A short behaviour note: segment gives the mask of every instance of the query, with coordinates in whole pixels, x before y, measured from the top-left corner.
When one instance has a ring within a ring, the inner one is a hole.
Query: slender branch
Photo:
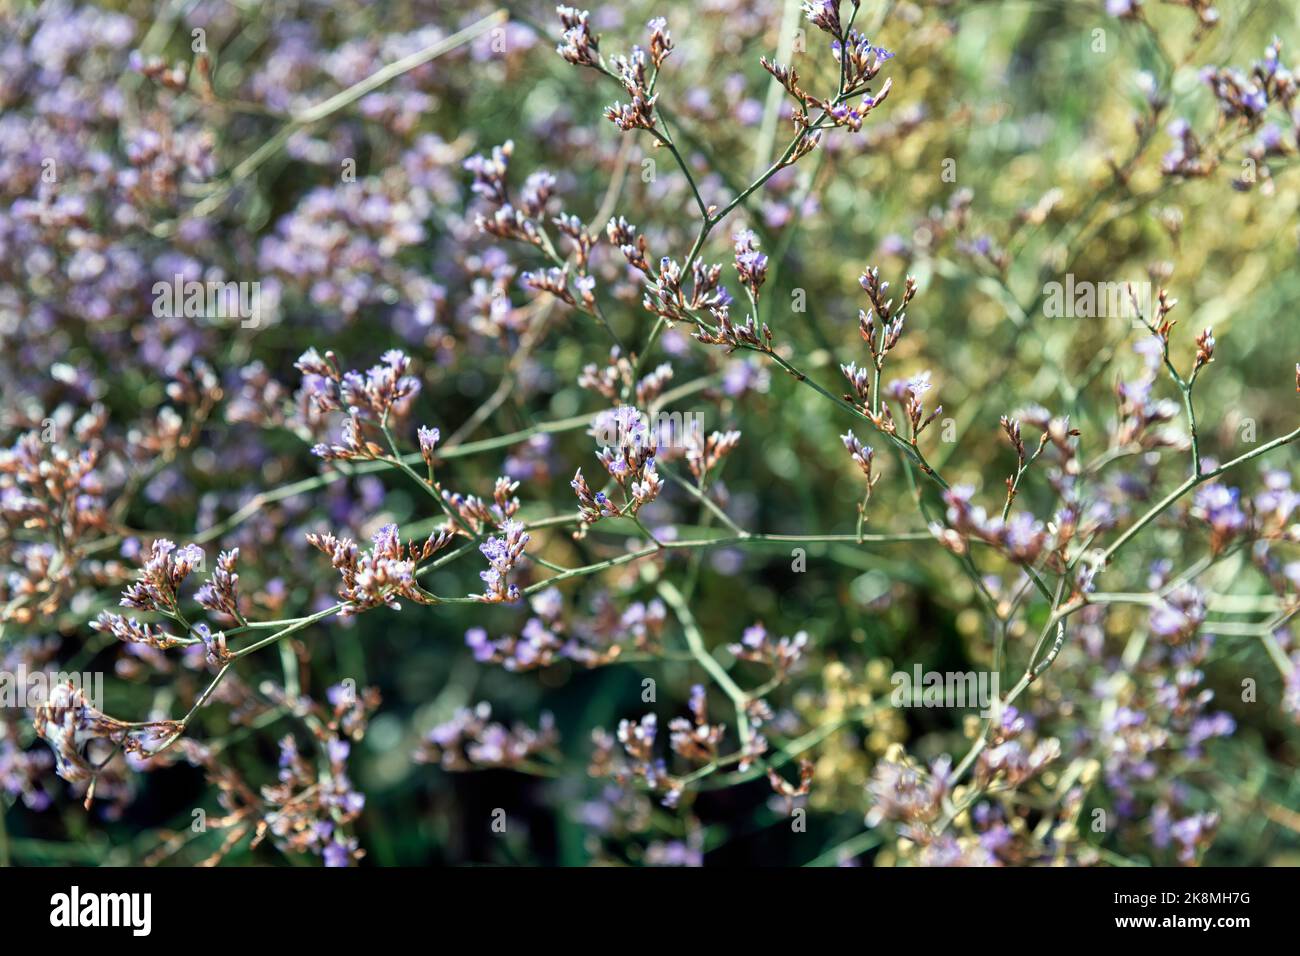
[[[679,590],[669,581],[661,580],[658,585],[659,594],[673,610],[682,626],[685,638],[690,652],[734,705],[742,754],[749,751],[753,739],[747,711],[749,696],[739,687],[722,666],[708,651],[696,622]]]
[[[1300,439],[1300,427],[1211,470],[1190,476],[1145,513],[1102,553],[1099,560],[1099,573],[1109,566],[1115,554],[1129,542],[1145,527],[1194,488],[1223,474],[1239,465],[1261,456],[1275,449]]]

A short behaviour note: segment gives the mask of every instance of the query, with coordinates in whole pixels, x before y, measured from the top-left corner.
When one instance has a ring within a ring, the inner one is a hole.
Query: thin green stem
[[[751,747],[752,735],[747,709],[749,697],[735,682],[721,665],[708,651],[699,628],[679,590],[669,581],[661,580],[658,584],[658,592],[667,604],[672,608],[680,623],[690,652],[734,705],[742,754],[747,753]]]
[[[1147,526],[1192,489],[1223,474],[1239,465],[1261,456],[1275,449],[1300,439],[1300,427],[1211,470],[1190,476],[1146,512],[1103,552],[1099,560],[1099,572],[1109,566],[1115,554]]]

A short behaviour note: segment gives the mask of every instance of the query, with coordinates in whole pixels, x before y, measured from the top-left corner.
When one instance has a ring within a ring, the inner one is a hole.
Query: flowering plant
[[[1072,2],[1056,25],[981,3],[723,0],[627,10],[408,1],[389,19],[363,3],[45,3],[0,13],[1,252],[0,649],[4,675],[58,672],[49,693],[0,708],[0,860],[235,864],[308,855],[326,864],[495,861],[677,865],[719,861],[956,865],[1263,862],[1300,832],[1292,787],[1300,709],[1300,492],[1293,488],[1300,339],[1285,318],[1288,251],[1272,244],[1293,227],[1300,105],[1277,38],[1251,66],[1218,65],[1257,25],[1201,2],[1104,4]],[[1054,106],[1040,86],[1057,71],[1109,81],[1089,110]]]

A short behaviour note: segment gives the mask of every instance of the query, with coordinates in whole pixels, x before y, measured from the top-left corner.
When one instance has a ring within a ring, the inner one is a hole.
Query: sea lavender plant
[[[1290,749],[1260,745],[1300,727],[1299,569],[1291,367],[1299,346],[1264,287],[1287,263],[1244,236],[1293,225],[1256,195],[1295,198],[1296,85],[1276,38],[1249,68],[1218,64],[1207,39],[1227,28],[1209,2],[1105,4],[1117,32],[1150,52],[1153,72],[1106,66],[1099,127],[1007,95],[996,75],[1037,28],[1011,18],[969,91],[951,81],[964,12],[839,0],[803,3],[801,21],[758,3],[627,10],[414,3],[391,21],[348,1],[331,17],[202,3],[165,17],[52,3],[1,13],[0,342],[0,659],[25,699],[0,708],[0,831],[24,834],[14,853],[41,862],[44,843],[152,810],[181,762],[207,780],[202,831],[170,818],[99,862],[243,862],[305,855],[329,867],[395,860],[372,812],[413,832],[446,833],[474,791],[445,775],[487,770],[496,793],[575,815],[586,835],[575,861],[694,866],[740,854],[741,819],[792,821],[782,862],[978,865],[1178,863],[1268,861],[1272,836],[1294,838]],[[989,699],[924,722],[890,701],[890,672],[936,662],[939,645],[994,681]],[[1115,276],[1123,316],[1040,317],[1044,276]],[[38,668],[110,671],[107,702],[61,680],[33,699]],[[453,840],[417,850],[430,860],[509,859],[508,846],[462,852]],[[955,134],[975,124],[1012,129],[1019,154]],[[1086,176],[1044,145],[1096,149]],[[714,824],[709,792],[723,789],[737,819]],[[1249,792],[1225,785],[1244,765],[1263,768]],[[255,283],[263,308],[232,315],[233,304]],[[793,822],[818,814],[825,846]],[[199,290],[168,306],[158,287]]]

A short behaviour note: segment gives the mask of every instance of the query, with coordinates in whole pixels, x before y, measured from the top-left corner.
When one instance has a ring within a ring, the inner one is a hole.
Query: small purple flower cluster
[[[728,650],[739,659],[763,664],[772,669],[778,678],[783,679],[798,665],[809,643],[809,635],[801,630],[791,637],[785,636],[774,639],[760,622],[745,629],[740,643],[728,645]]]
[[[362,552],[351,538],[338,538],[329,533],[307,535],[309,543],[331,558],[331,564],[340,576],[338,595],[343,603],[340,614],[346,617],[381,605],[400,610],[399,596],[423,604],[437,604],[437,598],[421,588],[416,579],[418,566],[446,546],[453,536],[449,529],[437,530],[421,543],[412,541],[403,548],[396,525],[386,525],[372,536],[370,549]]]
[[[605,491],[592,491],[579,468],[570,484],[579,502],[581,520],[588,525],[607,517],[635,516],[641,508],[657,498],[664,484],[656,469],[656,457],[659,447],[658,437],[652,429],[645,413],[631,405],[621,405],[601,415],[592,426],[593,434],[612,437],[613,444],[604,446],[596,455],[612,480],[621,489],[623,502],[620,506],[611,500]]]
[[[475,627],[466,632],[465,642],[478,662],[499,664],[509,671],[527,671],[549,666],[561,660],[570,660],[588,667],[604,666],[616,660],[626,647],[642,653],[655,653],[659,648],[660,638],[666,619],[666,609],[661,601],[633,602],[620,612],[607,602],[602,602],[591,617],[566,616],[562,595],[557,588],[551,587],[536,593],[530,599],[532,613],[517,635],[491,638],[483,627]]]
[[[553,752],[559,742],[552,716],[544,711],[536,730],[517,723],[511,728],[491,720],[492,707],[484,701],[473,708],[460,708],[452,718],[430,730],[415,758],[422,762],[435,763],[447,771],[465,771],[478,768],[515,767]]]
[[[157,721],[140,724],[127,723],[108,716],[91,706],[83,689],[70,682],[52,688],[49,699],[35,708],[34,726],[37,736],[48,743],[55,756],[58,774],[70,783],[94,782],[102,766],[120,750],[133,755],[148,756],[182,731],[181,725],[173,721]]]

